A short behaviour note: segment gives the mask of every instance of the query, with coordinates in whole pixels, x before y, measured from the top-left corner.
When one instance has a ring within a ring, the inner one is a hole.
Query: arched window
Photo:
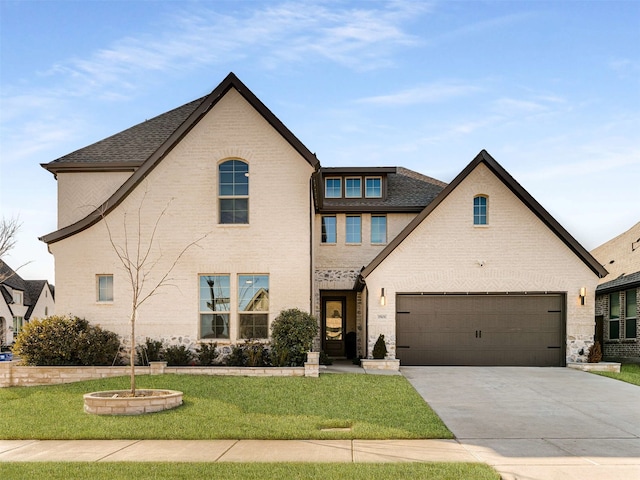
[[[473,204],[473,225],[488,225],[488,197],[483,195],[479,195],[474,197]]]
[[[224,224],[248,224],[249,177],[248,164],[239,160],[229,160],[219,164],[219,223]]]

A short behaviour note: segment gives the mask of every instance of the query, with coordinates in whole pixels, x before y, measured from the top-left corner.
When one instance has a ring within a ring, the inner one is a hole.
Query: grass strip
[[[621,368],[619,373],[615,372],[591,372],[593,373],[623,381],[628,383],[640,386],[640,364],[622,364]]]
[[[380,464],[370,463],[346,464],[316,463],[134,463],[127,462],[107,463],[51,462],[31,462],[27,463],[2,463],[3,478],[32,480],[34,478],[45,478],[49,480],[66,480],[72,478],[78,480],[101,480],[128,479],[132,478],[186,480],[198,479],[259,480],[302,479],[315,480],[347,479],[354,480],[423,479],[438,480],[499,480],[499,474],[489,466],[483,464],[467,463],[391,463]]]
[[[293,377],[232,377],[187,375],[138,376],[138,388],[165,388],[184,392],[184,405],[174,410],[138,416],[97,416],[84,413],[82,394],[94,391],[128,389],[128,377],[122,377],[43,387],[14,387],[0,389],[0,436],[4,439],[294,439],[382,439],[453,438],[452,434],[404,377],[348,374],[326,375],[315,378]]]

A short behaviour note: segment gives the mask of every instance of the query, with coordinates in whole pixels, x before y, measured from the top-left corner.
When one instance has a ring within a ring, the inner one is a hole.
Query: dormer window
[[[360,198],[362,195],[362,191],[361,187],[362,179],[360,177],[350,178],[345,178],[345,198]]]
[[[382,177],[367,177],[365,180],[365,196],[368,198],[382,198]]]
[[[13,303],[19,305],[23,305],[23,292],[15,290],[14,289],[13,296]]]
[[[342,198],[342,185],[341,178],[337,177],[333,178],[325,178],[325,198]]]

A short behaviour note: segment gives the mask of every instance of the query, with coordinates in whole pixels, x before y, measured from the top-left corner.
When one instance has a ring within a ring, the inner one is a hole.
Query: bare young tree
[[[158,268],[162,255],[152,256],[152,252],[159,224],[165,215],[173,199],[169,201],[156,219],[148,238],[143,239],[142,224],[142,210],[146,196],[145,192],[137,212],[137,217],[134,222],[134,230],[130,232],[127,223],[127,213],[125,212],[123,220],[124,238],[123,244],[119,244],[114,240],[113,235],[105,214],[102,215],[108,234],[109,241],[124,269],[131,292],[130,335],[130,385],[131,395],[135,396],[135,358],[136,352],[135,329],[139,308],[162,287],[173,286],[170,275],[180,260],[190,248],[197,246],[200,241],[207,237],[208,233],[189,243],[176,255],[169,267],[162,271],[156,279],[151,281],[152,276]]]
[[[18,217],[14,217],[7,219],[3,217],[0,221],[0,259],[5,260],[5,257],[8,252],[15,247],[17,234],[22,225]],[[0,272],[0,283],[6,281],[13,273],[6,273]],[[16,271],[24,265],[14,269],[14,272]]]

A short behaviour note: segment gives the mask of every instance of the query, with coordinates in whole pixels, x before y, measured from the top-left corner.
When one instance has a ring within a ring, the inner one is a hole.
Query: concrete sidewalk
[[[68,461],[105,462],[256,462],[340,462],[346,463],[365,462],[479,462],[477,458],[456,440],[427,440],[212,440],[46,440],[0,440],[0,462]]]

